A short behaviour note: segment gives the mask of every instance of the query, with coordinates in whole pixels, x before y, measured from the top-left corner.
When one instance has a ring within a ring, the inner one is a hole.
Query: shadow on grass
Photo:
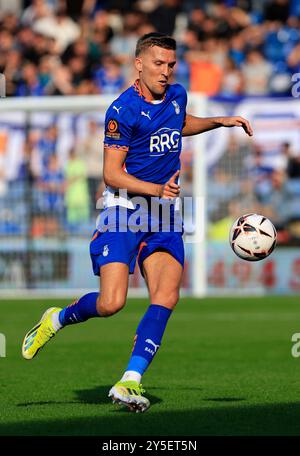
[[[0,425],[0,435],[19,435],[96,436],[176,436],[249,435],[300,435],[300,403],[289,403],[269,404],[253,406],[247,405],[227,405],[227,399],[238,399],[236,398],[214,398],[224,402],[210,407],[205,402],[203,408],[182,410],[156,410],[155,403],[152,402],[152,407],[145,414],[137,414],[126,411],[122,413],[115,413],[116,409],[113,405],[106,407],[104,416],[103,409],[99,408],[99,416],[81,416],[80,418],[68,415],[67,409],[65,419],[32,419],[21,420]],[[95,391],[99,392],[99,388],[91,391],[78,392],[82,399],[86,398],[94,403],[102,404],[101,399],[96,403],[94,397]],[[187,404],[187,407],[192,407],[192,404]]]
[[[245,398],[229,397],[217,397],[215,398],[205,398],[202,400],[209,402],[239,402],[247,400]]]
[[[74,404],[99,405],[104,404],[106,405],[110,403],[110,399],[108,397],[108,393],[112,385],[103,386],[102,386],[91,388],[93,389],[77,390],[76,389],[75,393],[78,399],[71,401],[36,401],[20,403],[17,404],[17,407],[29,407],[36,406],[55,405]],[[162,402],[162,400],[156,396],[148,394],[147,393],[147,397],[150,401],[152,405]]]

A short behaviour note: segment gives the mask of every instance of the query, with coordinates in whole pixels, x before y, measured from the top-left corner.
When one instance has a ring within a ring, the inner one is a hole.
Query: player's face
[[[154,46],[147,49],[136,58],[136,67],[139,72],[140,83],[143,94],[147,99],[159,99],[164,95],[169,80],[173,72],[176,61],[176,54],[174,50],[165,49],[157,46]]]

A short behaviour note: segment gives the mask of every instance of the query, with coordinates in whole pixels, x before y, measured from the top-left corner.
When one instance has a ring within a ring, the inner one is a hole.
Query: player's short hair
[[[156,32],[153,32],[146,34],[139,38],[137,42],[136,48],[135,55],[137,58],[139,56],[141,52],[151,47],[156,46],[166,49],[176,50],[176,40],[171,37],[165,34],[160,33]]]

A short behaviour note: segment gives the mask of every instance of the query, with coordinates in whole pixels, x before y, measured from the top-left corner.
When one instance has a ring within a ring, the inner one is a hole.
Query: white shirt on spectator
[[[80,28],[70,17],[66,17],[58,21],[55,16],[48,16],[38,20],[34,23],[33,28],[34,32],[50,37],[55,39],[58,47],[58,51],[61,53],[65,50],[67,46],[75,41],[80,35]]]

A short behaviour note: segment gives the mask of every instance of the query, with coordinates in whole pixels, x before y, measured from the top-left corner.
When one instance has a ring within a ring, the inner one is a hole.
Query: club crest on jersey
[[[150,140],[150,155],[162,155],[168,152],[178,152],[179,143],[180,139],[180,131],[178,130],[167,128],[161,128],[151,135]]]
[[[109,249],[108,245],[105,245],[103,249],[103,253],[102,251],[103,256],[107,257],[105,256],[108,256],[109,250]]]
[[[176,101],[174,100],[173,99],[172,103],[175,109],[175,112],[177,115],[180,114],[180,107]]]
[[[116,139],[120,139],[119,126],[118,122],[114,119],[110,119],[107,126],[107,130],[105,133],[106,136],[112,138]]]

